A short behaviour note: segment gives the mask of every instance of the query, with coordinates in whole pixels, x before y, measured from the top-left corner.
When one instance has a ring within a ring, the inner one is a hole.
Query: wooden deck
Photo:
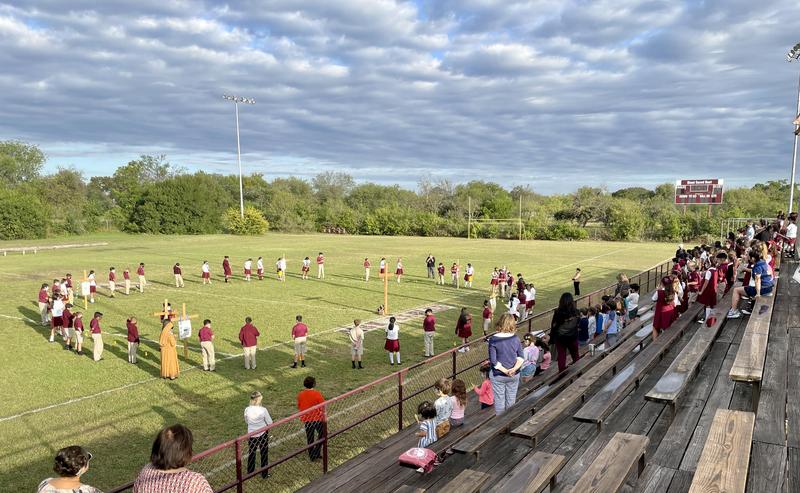
[[[712,330],[695,322],[624,397],[604,420],[602,429],[591,423],[581,423],[572,418],[576,408],[568,409],[554,426],[540,436],[534,448],[530,440],[503,433],[485,444],[478,458],[471,454],[457,454],[450,456],[430,474],[420,474],[397,465],[397,457],[416,443],[413,427],[384,441],[307,486],[302,491],[347,491],[392,492],[404,486],[429,491],[441,491],[447,483],[467,469],[488,475],[483,488],[487,490],[507,477],[533,450],[563,456],[567,459],[554,488],[543,490],[558,493],[570,491],[617,432],[647,436],[646,466],[641,476],[630,473],[621,492],[688,493],[713,421],[718,409],[753,411],[753,385],[732,381],[730,374],[748,321],[746,317],[725,322],[673,413],[665,403],[645,400],[645,394],[653,388],[698,330]],[[770,323],[762,385],[751,442],[750,462],[745,491],[752,493],[800,492],[800,377],[800,286],[790,279],[799,263],[784,259]],[[610,372],[585,391],[587,401],[614,377]],[[639,352],[632,352],[619,363],[620,370],[636,358]],[[467,420],[478,408],[467,408]],[[523,415],[514,425],[518,425],[531,415]]]

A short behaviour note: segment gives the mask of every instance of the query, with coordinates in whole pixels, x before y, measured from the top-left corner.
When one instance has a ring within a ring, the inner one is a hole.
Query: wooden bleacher
[[[397,466],[397,457],[416,442],[413,427],[393,436],[307,486],[303,491],[341,491],[400,492],[441,491],[466,470],[487,475],[482,487],[469,491],[546,491],[554,493],[573,491],[613,491],[663,493],[695,491],[743,491],[747,493],[800,492],[800,378],[800,321],[800,285],[788,280],[799,262],[784,260],[783,274],[772,298],[773,308],[767,327],[761,371],[761,398],[753,416],[753,396],[758,390],[749,382],[730,378],[740,352],[752,346],[745,337],[758,315],[724,321],[724,313],[718,314],[715,327],[688,322],[689,311],[675,323],[687,324],[682,338],[666,331],[658,340],[666,349],[648,342],[637,352],[632,352],[637,336],[629,332],[613,351],[582,360],[568,369],[569,378],[530,382],[518,400],[528,408],[505,422],[479,411],[472,400],[467,408],[467,427],[473,421],[479,424],[460,434],[454,428],[441,445],[463,448],[474,436],[479,438],[480,457],[472,453],[455,453],[428,475]],[[630,469],[594,475],[591,483],[613,479],[608,487],[584,489],[586,475],[596,461],[619,433],[647,437],[641,457],[648,458],[640,475],[630,474]],[[585,399],[585,404],[575,413],[569,405],[560,413],[551,413],[545,429],[537,433],[537,441],[517,438],[497,429],[514,430],[527,421],[557,407],[562,394],[575,404]],[[644,398],[666,376],[680,369],[684,373],[674,394],[674,410],[665,401]],[[738,416],[733,424],[721,427],[717,411],[726,416]],[[747,437],[747,412],[752,419],[751,438]],[[583,413],[589,422],[578,421],[573,417]],[[725,299],[719,303],[718,313],[726,308]],[[592,416],[602,420],[602,428],[598,427]],[[722,483],[727,489],[713,489]],[[621,348],[629,353],[623,358]]]
[[[774,303],[774,293],[773,296],[761,297],[757,300],[753,308],[735,360],[730,372],[730,378],[735,381],[749,383],[753,385],[753,411],[757,410],[766,357],[768,340],[770,333],[770,325]],[[777,279],[776,284],[773,293],[777,291]]]
[[[631,471],[636,467],[637,476],[643,472],[645,465],[645,455],[649,439],[645,436],[617,432],[611,440],[593,462],[570,491],[572,493],[616,493],[621,489]]]

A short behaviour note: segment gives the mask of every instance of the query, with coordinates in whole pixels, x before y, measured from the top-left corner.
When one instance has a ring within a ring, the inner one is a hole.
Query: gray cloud
[[[431,175],[455,180],[492,179],[508,185],[527,184],[544,193],[569,190],[583,184],[622,186],[659,183],[681,177],[720,176],[735,184],[783,177],[791,146],[792,103],[800,66],[783,62],[784,51],[798,41],[791,22],[800,12],[798,4],[790,0],[681,2],[652,0],[580,1],[452,0],[405,2],[391,0],[184,2],[127,1],[46,1],[0,3],[0,138],[18,138],[37,143],[49,153],[52,165],[76,164],[88,174],[104,174],[141,152],[167,152],[173,162],[191,169],[229,170],[233,151],[233,109],[220,98],[223,92],[256,97],[258,104],[241,108],[242,144],[247,169],[269,175],[310,174],[331,169],[349,170],[357,179],[413,185],[420,177]]]

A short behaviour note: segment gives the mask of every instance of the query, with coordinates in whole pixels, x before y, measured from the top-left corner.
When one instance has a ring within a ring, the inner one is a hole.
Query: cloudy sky
[[[784,53],[800,40],[798,0],[417,0],[248,0],[225,2],[183,0],[31,0],[0,2],[0,139],[19,139],[38,144],[49,156],[48,168],[74,165],[88,176],[107,174],[141,153],[167,154],[172,164],[227,174],[236,171],[234,109],[221,95],[227,92],[255,98],[258,104],[240,108],[244,172],[308,177],[325,170],[349,171],[358,181],[397,183],[412,189],[420,178],[489,179],[511,186],[524,183],[540,193],[564,192],[583,184],[618,187],[656,184],[680,178],[722,177],[732,184],[787,177],[790,166],[794,109],[800,63],[787,64]]]

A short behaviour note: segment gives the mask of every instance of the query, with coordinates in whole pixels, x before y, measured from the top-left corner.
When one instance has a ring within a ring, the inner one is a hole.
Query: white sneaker
[[[729,319],[734,319],[741,318],[743,313],[738,310],[736,310],[730,309],[727,315],[728,320]]]

